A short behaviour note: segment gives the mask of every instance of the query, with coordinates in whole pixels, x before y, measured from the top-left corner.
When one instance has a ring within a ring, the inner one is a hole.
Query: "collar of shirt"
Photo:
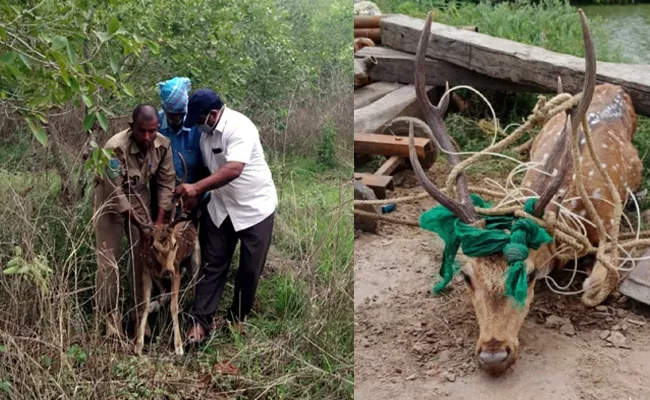
[[[170,128],[168,124],[166,115],[163,109],[162,111],[161,109],[159,117],[160,121],[160,131],[166,131],[168,130],[176,135],[180,135],[183,131],[189,131],[189,128],[186,128],[183,124],[181,128],[181,129],[176,132],[175,132]],[[185,114],[183,118],[183,123],[185,122],[186,114]]]
[[[223,112],[222,110],[221,115],[216,127],[215,126],[215,131],[222,133],[223,133],[224,130],[227,122],[227,118],[229,109],[224,105],[223,108]]]

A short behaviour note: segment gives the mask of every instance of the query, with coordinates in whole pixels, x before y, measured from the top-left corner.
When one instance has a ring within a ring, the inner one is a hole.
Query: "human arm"
[[[205,193],[223,186],[240,176],[245,164],[240,162],[227,162],[226,164],[213,174],[193,184],[186,184],[180,185],[176,188],[175,193],[186,198],[195,198]]]

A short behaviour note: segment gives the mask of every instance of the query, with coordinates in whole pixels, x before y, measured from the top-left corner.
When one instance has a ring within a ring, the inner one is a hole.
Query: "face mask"
[[[220,116],[223,110],[223,108],[222,108],[216,118],[214,126],[211,127],[207,125],[207,123],[209,119],[210,114],[207,115],[206,119],[203,124],[200,124],[198,128],[203,133],[209,134],[213,132],[216,127],[217,124]]]

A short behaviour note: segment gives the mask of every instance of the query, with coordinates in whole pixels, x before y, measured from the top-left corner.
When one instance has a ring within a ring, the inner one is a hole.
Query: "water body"
[[[642,64],[650,64],[650,4],[618,5],[581,5],[579,6],[584,10],[587,17],[599,16],[604,19],[611,43],[618,48],[627,63]]]

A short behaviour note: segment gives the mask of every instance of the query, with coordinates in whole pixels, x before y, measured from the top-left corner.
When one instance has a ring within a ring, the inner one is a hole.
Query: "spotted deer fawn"
[[[570,212],[582,217],[586,222],[588,240],[594,246],[598,246],[599,238],[598,233],[578,194],[573,167],[575,161],[579,162],[585,188],[608,234],[612,233],[614,209],[612,196],[603,178],[596,169],[589,151],[585,151],[587,142],[580,123],[586,116],[597,155],[624,204],[628,196],[628,190],[636,190],[640,184],[642,164],[632,142],[636,129],[636,115],[631,99],[621,87],[609,84],[596,85],[596,63],[595,52],[584,12],[579,9],[585,48],[585,79],[581,98],[576,107],[549,119],[534,140],[530,153],[530,162],[543,166],[543,171],[528,168],[519,190],[529,196],[539,196],[534,206],[534,216],[539,217],[546,211],[557,213],[560,204]],[[484,257],[468,257],[462,266],[461,271],[473,303],[479,327],[479,336],[475,349],[475,357],[482,370],[495,375],[501,374],[514,364],[519,354],[518,335],[534,295],[534,281],[549,274],[553,269],[561,268],[566,264],[555,256],[553,242],[543,245],[537,250],[531,249],[525,263],[528,285],[524,307],[513,307],[505,293],[505,275],[507,263],[502,253]],[[460,160],[452,141],[444,126],[443,117],[449,102],[447,95],[437,107],[430,103],[425,91],[425,55],[431,28],[431,13],[429,13],[417,49],[415,64],[415,83],[418,100],[436,141],[446,152],[450,166],[456,166]],[[458,200],[443,193],[427,177],[415,155],[411,131],[411,162],[419,182],[434,200],[451,211],[465,224],[480,226],[483,220],[477,213],[470,198],[465,175],[461,173],[456,180]],[[581,301],[587,306],[596,306],[606,299],[615,286],[605,284],[609,273],[597,260],[583,286],[585,290]],[[572,139],[571,131],[578,129],[580,154],[579,160],[574,160],[569,147]]]
[[[143,301],[138,318],[136,331],[135,354],[141,354],[144,344],[144,339],[148,316],[150,312],[152,283],[152,279],[171,281],[171,311],[173,326],[174,349],[177,355],[184,355],[178,317],[179,309],[179,295],[181,279],[181,264],[191,257],[191,270],[193,277],[197,273],[200,262],[200,253],[197,230],[192,221],[176,218],[176,210],[179,202],[174,202],[169,223],[163,225],[155,226],[151,220],[139,220],[140,229],[150,233],[153,240],[151,248],[140,247],[142,263],[142,289]],[[181,161],[184,171],[183,177],[179,180],[181,184],[185,182],[187,171],[185,163],[181,155]],[[142,207],[147,210],[141,197],[135,196]]]

